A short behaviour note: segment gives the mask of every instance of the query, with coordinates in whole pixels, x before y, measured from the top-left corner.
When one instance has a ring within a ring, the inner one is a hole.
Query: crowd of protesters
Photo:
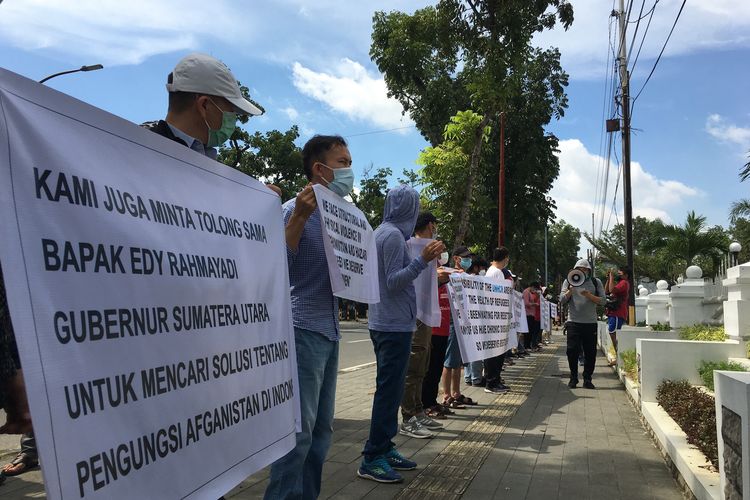
[[[520,278],[511,272],[508,249],[500,246],[486,260],[460,245],[449,254],[437,234],[438,221],[432,213],[420,211],[419,195],[413,188],[402,185],[387,192],[382,224],[375,231],[380,301],[367,307],[335,297],[331,288],[320,217],[312,185],[319,184],[344,197],[353,189],[352,156],[342,136],[316,135],[302,147],[302,164],[309,184],[283,206],[292,313],[299,379],[301,426],[294,449],[272,465],[266,499],[315,498],[320,494],[323,465],[332,441],[341,320],[367,320],[376,361],[376,377],[369,433],[362,450],[358,476],[380,482],[401,482],[400,471],[415,469],[419,464],[399,453],[392,439],[398,434],[426,440],[444,427],[441,421],[478,402],[462,393],[462,386],[483,387],[485,392],[498,395],[509,391],[514,381],[503,378],[505,367],[538,352],[551,342],[550,332],[541,331],[540,305],[542,296],[556,300],[551,288],[545,290],[536,280],[522,289],[528,332],[518,333],[517,347],[482,361],[463,363],[451,310],[447,284],[451,273],[459,272],[512,282],[520,292]],[[243,97],[234,77],[226,66],[210,56],[192,54],[181,60],[167,78],[168,110],[166,118],[147,127],[154,132],[213,159],[234,129],[238,115],[258,115],[261,110]],[[0,274],[0,402],[8,417],[0,433],[23,433],[21,452],[1,472],[13,476],[39,465],[18,352]],[[604,301],[605,288],[595,277],[580,288],[586,293],[574,293],[565,282],[559,301],[569,305],[568,350],[572,388],[577,384],[578,351],[585,353],[584,386],[591,387],[595,342],[596,304]],[[440,325],[431,327],[416,318],[415,280],[432,265],[436,266],[437,295],[440,311]],[[605,290],[624,296],[627,292],[610,277]],[[417,253],[406,243],[411,237],[428,240]],[[622,322],[616,319],[609,324],[613,341]],[[575,267],[590,274],[590,265],[583,259]]]

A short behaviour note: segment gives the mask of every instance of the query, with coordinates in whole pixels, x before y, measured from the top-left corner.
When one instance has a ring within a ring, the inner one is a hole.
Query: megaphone
[[[568,273],[567,278],[568,283],[572,287],[578,287],[582,285],[586,279],[585,273],[577,269],[573,269]]]

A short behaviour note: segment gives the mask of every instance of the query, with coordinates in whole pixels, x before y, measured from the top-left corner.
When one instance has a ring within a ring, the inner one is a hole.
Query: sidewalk
[[[555,344],[545,348],[543,352],[519,361],[503,374],[513,391],[499,396],[485,393],[482,388],[466,388],[465,394],[478,401],[480,405],[456,411],[456,415],[442,421],[446,426],[434,439],[414,439],[398,435],[395,440],[400,451],[419,463],[418,470],[403,473],[405,480],[402,484],[381,484],[356,477],[362,447],[367,437],[376,369],[372,366],[339,375],[333,442],[325,468],[321,498],[344,499],[424,499],[483,499],[490,498],[542,500],[563,499],[682,499],[681,494],[666,465],[643,428],[622,387],[603,357],[599,357],[594,379],[597,390],[569,389],[563,336],[554,335]],[[44,496],[39,470],[8,480],[0,489],[2,499],[40,498]],[[264,469],[243,482],[225,497],[239,500],[262,498],[268,480],[268,469]]]

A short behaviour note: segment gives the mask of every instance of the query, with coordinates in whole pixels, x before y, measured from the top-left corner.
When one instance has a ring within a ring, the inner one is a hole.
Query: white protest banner
[[[413,282],[414,284],[417,303],[417,318],[426,325],[433,327],[439,327],[441,322],[441,315],[438,297],[437,272],[437,263],[434,259],[428,263],[428,268],[421,272]],[[434,240],[426,238],[411,238],[406,242],[412,259],[416,258],[420,256],[425,246]]]
[[[550,315],[552,319],[556,321],[558,318],[557,304],[550,302]]]
[[[512,290],[512,283],[507,280],[497,281],[484,277],[457,273],[451,275],[449,291],[453,305],[454,323],[463,362],[478,361],[503,354],[507,349],[511,318],[510,294]]]
[[[514,318],[518,317],[518,323],[516,327],[516,333],[528,333],[528,322],[526,314],[525,306],[522,292],[515,290],[513,292],[513,304]]]
[[[299,405],[284,234],[279,198],[257,181],[138,126],[0,68],[0,237],[0,254],[12,320],[16,333],[48,498],[58,499],[217,498],[258,470],[282,456],[294,446]]]
[[[363,213],[355,206],[321,185],[314,185],[313,188],[321,215],[321,227],[332,289],[335,296],[364,303],[376,303],[380,302],[376,247],[372,228]]]
[[[546,300],[542,295],[540,298],[540,326],[541,330],[546,331],[551,331],[550,311],[550,302]]]

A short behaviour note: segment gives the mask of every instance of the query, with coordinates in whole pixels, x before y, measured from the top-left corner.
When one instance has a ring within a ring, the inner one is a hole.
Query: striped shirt
[[[338,299],[333,295],[323,241],[320,211],[316,208],[307,220],[296,252],[287,247],[287,258],[289,273],[292,314],[294,327],[318,332],[332,342],[340,340],[338,316]],[[287,224],[294,211],[297,200],[293,198],[283,205],[284,224]]]

